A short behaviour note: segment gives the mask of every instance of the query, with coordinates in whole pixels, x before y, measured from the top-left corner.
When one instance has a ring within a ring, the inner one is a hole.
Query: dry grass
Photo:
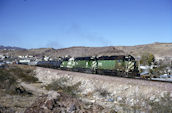
[[[76,84],[70,86],[65,84],[68,82],[68,79],[62,77],[62,78],[59,79],[55,81],[50,84],[49,83],[46,87],[47,90],[50,90],[61,91],[72,96],[77,96],[78,92],[80,92],[79,86],[81,85],[81,82],[76,83]]]
[[[149,101],[149,105],[150,105],[152,109],[151,110],[152,113],[172,113],[172,97],[170,97],[170,93],[168,93],[163,96],[165,97],[161,97],[160,100],[161,101],[156,102],[152,101]]]
[[[35,75],[34,71],[35,67],[24,65],[11,65],[11,67],[10,65],[8,69],[7,67],[7,71],[11,74],[17,79],[21,79],[22,81],[30,83],[34,83],[38,81],[38,80],[35,76]]]
[[[135,101],[133,105],[131,107],[131,103],[127,103],[127,96],[126,98],[122,98],[121,102],[120,100],[120,105],[122,108],[124,112],[131,113],[138,113],[142,112],[151,113],[172,113],[172,98],[170,97],[170,93],[168,93],[164,95],[165,96],[158,99],[159,98],[155,98],[159,100],[157,102],[154,98],[154,100],[150,100],[150,98],[146,98],[145,96],[141,95],[139,95],[135,96],[134,101]],[[136,101],[137,100],[139,101]]]
[[[0,90],[3,90],[8,93],[14,93],[15,91],[15,89],[18,83],[17,84],[17,79],[9,72],[5,69],[0,69]]]
[[[0,70],[0,90],[5,91],[7,93],[11,94],[15,94],[16,92],[16,90],[18,86],[18,81],[24,81],[30,83],[37,82],[38,80],[34,75],[34,71],[30,68],[22,68],[19,66],[14,65],[1,69]]]
[[[99,96],[106,97],[111,94],[107,91],[107,90],[103,88],[99,88],[98,90],[97,88],[95,92],[97,92],[101,95]]]

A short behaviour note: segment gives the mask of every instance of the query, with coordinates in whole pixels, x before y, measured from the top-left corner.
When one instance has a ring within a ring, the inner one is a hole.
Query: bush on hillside
[[[8,66],[10,67],[1,68],[0,71],[0,90],[1,90],[0,92],[5,91],[7,93],[12,94],[16,94],[17,92],[16,88],[17,90],[18,86],[19,88],[18,81],[22,81],[31,83],[33,82],[37,82],[38,80],[34,75],[34,71],[32,70],[27,69],[23,69],[17,66]]]
[[[80,92],[79,86],[81,85],[81,82],[76,83],[76,84],[70,86],[65,84],[68,82],[68,79],[67,79],[63,77],[59,79],[55,81],[54,81],[46,86],[46,89],[49,90],[61,91],[72,96],[76,96],[78,92]]]

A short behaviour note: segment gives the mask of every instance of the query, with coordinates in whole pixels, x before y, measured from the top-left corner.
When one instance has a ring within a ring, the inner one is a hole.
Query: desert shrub
[[[21,80],[26,82],[33,83],[38,81],[38,78],[35,77],[33,70],[29,69],[25,68],[27,69],[25,69],[15,66],[16,67],[11,67],[7,70],[12,74],[13,74],[13,77],[14,75],[17,79],[21,79]]]
[[[96,92],[97,92],[103,97],[105,97],[109,95],[110,94],[106,89],[102,88],[98,88],[97,90],[96,88]]]
[[[4,106],[0,104],[0,113],[15,113],[17,112],[13,109],[9,107],[5,106]]]
[[[95,91],[91,91],[86,94],[83,95],[88,98],[89,98],[93,96],[94,92]]]
[[[15,91],[15,90],[17,83],[17,79],[5,69],[0,69],[0,89],[4,89],[6,91],[4,92],[10,93],[14,93]]]
[[[131,113],[138,113],[142,112],[151,113],[172,113],[172,97],[170,97],[170,93],[168,93],[164,95],[164,97],[159,98],[159,101],[155,101],[155,98],[154,100],[150,100],[150,98],[147,98],[142,95],[135,96],[134,100],[139,100],[135,103],[134,101],[134,103],[131,107],[130,103],[127,103],[127,99],[125,98],[120,102],[120,106],[122,107],[124,112]]]
[[[143,65],[150,65],[155,62],[155,56],[151,53],[144,53],[141,57],[140,63]]]
[[[17,66],[8,66],[10,67],[2,68],[0,70],[0,90],[10,94],[15,94],[17,93],[16,90],[19,86],[18,83],[19,79],[20,80],[27,82],[36,82],[39,80],[35,77],[34,76],[33,70],[25,69],[23,69]]]
[[[163,96],[165,97],[161,97],[159,101],[158,102],[150,101],[149,100],[149,104],[151,107],[152,108],[150,112],[155,113],[172,113],[172,97],[170,97],[170,93],[168,93]]]
[[[46,89],[49,90],[61,91],[72,96],[76,96],[78,93],[79,92],[80,92],[79,86],[81,85],[81,82],[76,83],[76,84],[70,86],[65,84],[68,82],[68,79],[61,77],[63,78],[57,79],[59,80],[54,81],[46,86]]]
[[[59,79],[54,81],[46,86],[46,89],[49,90],[56,90],[56,91],[60,90],[65,86],[65,82],[69,81],[67,79],[62,77],[62,78]]]

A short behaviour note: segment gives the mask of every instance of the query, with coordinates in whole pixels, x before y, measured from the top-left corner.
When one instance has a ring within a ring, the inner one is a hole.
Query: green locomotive
[[[61,64],[60,67],[62,69],[74,71],[89,73],[102,74],[115,76],[128,77],[136,77],[138,74],[138,70],[136,66],[136,62],[134,58],[130,55],[126,56],[123,55],[119,56],[110,56],[92,57],[86,57],[68,58],[64,59]]]

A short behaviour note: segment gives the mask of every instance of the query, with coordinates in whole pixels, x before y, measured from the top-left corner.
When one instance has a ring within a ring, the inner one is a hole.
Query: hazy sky
[[[104,46],[127,45],[133,45],[150,43],[155,42],[172,42],[172,0],[0,0],[0,45],[11,46],[15,46],[27,48],[32,48],[49,47],[60,48],[74,46]]]

